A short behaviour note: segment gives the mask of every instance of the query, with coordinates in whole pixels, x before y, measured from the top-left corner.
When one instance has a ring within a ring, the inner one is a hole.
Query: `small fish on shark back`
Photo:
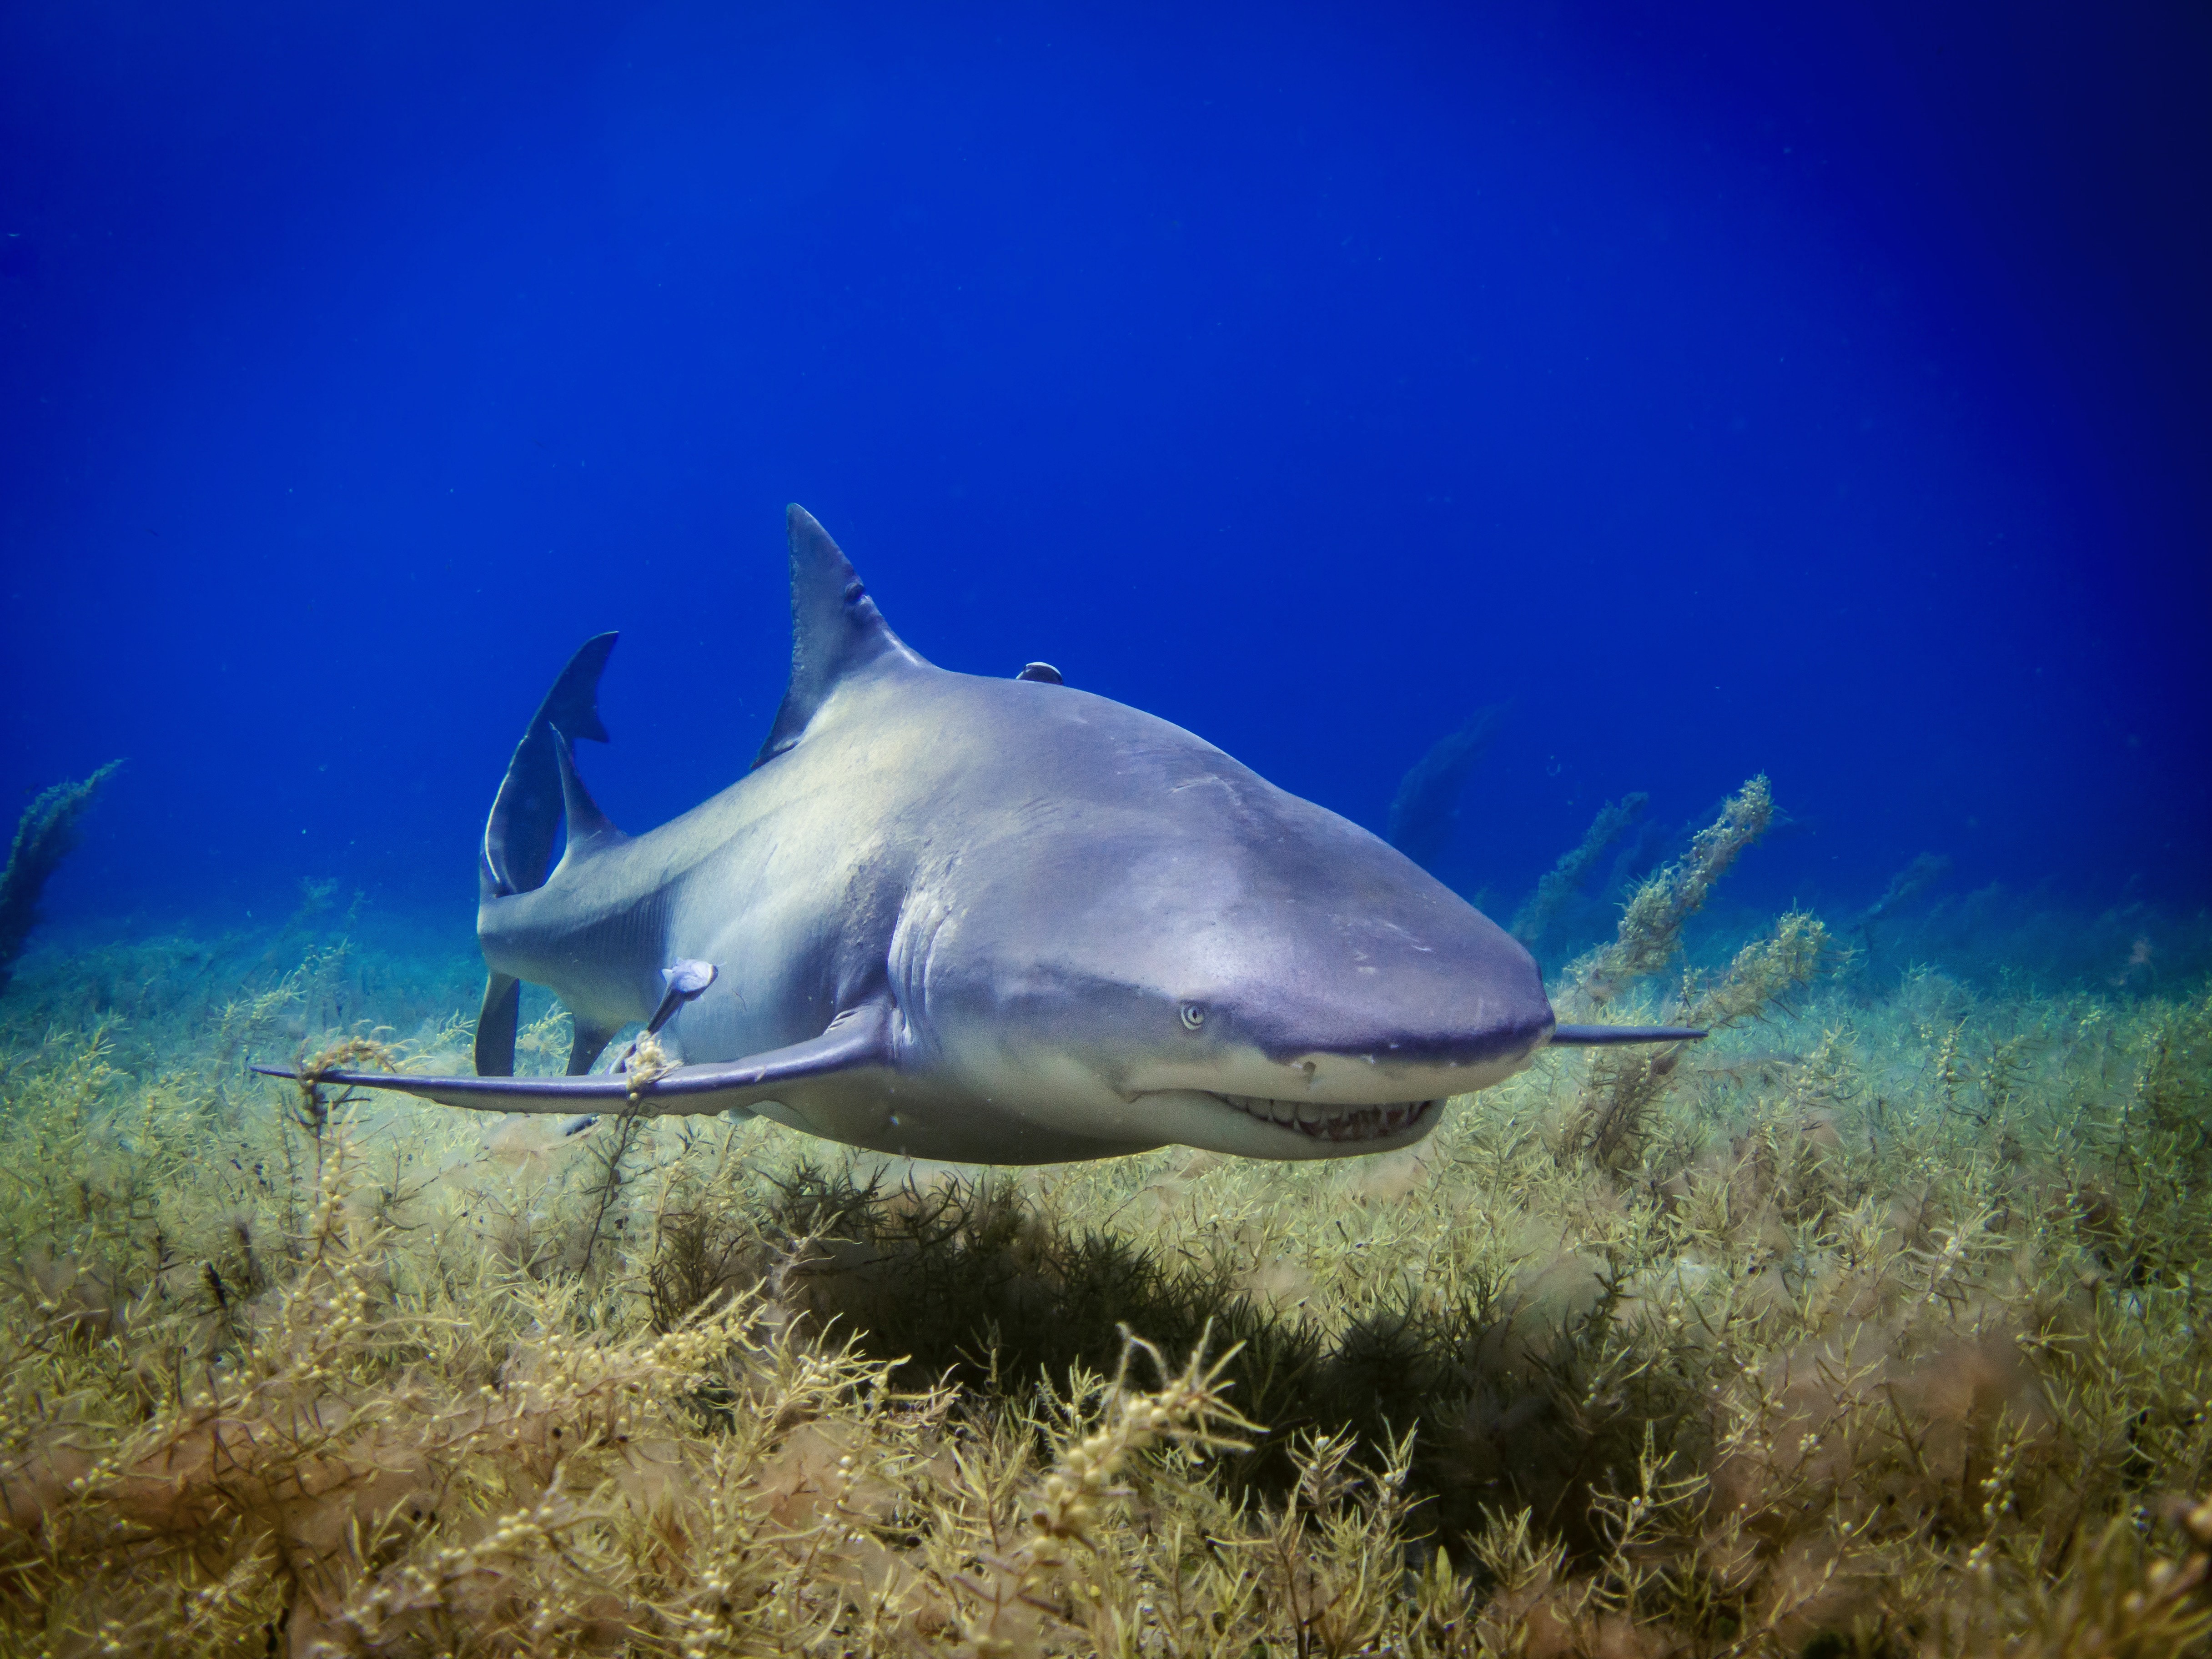
[[[479,1109],[563,1114],[580,1134],[602,1113],[749,1113],[843,1144],[913,1158],[1014,1165],[1120,1155],[1166,1145],[1289,1160],[1390,1151],[1430,1134],[1449,1099],[1512,1076],[1551,1044],[1688,1042],[1690,1029],[1559,1026],[1528,951],[1489,919],[1368,830],[1274,787],[1205,741],[1150,714],[1067,685],[1057,668],[1035,661],[1008,679],[953,673],[927,662],[891,630],[848,558],[809,514],[787,512],[794,644],[789,688],[751,771],[683,818],[633,837],[615,828],[580,780],[574,744],[608,740],[596,694],[616,636],[587,641],[557,678],[517,744],[479,845],[479,940],[489,969],[471,1077],[333,1071],[325,1079]],[[514,1076],[520,985],[553,990],[575,1019],[568,1076]],[[614,1072],[592,1071],[616,1031],[647,1028]]]

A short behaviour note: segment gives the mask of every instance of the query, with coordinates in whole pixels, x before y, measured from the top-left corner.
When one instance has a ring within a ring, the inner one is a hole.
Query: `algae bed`
[[[1585,947],[1548,965],[1563,1018],[1698,1017],[1720,1029],[1695,1049],[1549,1055],[1506,1085],[1455,1103],[1429,1141],[1389,1156],[1271,1165],[1174,1150],[1097,1164],[995,1172],[894,1164],[752,1121],[506,1119],[268,1082],[246,1063],[329,1054],[463,1071],[478,981],[465,937],[425,944],[313,887],[282,928],[210,939],[51,939],[27,955],[0,1009],[0,1220],[15,1267],[0,1302],[0,1652],[65,1654],[876,1654],[2159,1655],[2204,1652],[2212,1626],[2212,1289],[2199,1269],[2212,1243],[2212,929],[2125,914],[2072,918],[1999,893],[1930,901],[1909,879],[1856,919],[1724,914],[1706,896],[1770,809],[1756,783],[1651,883],[1543,925]],[[567,1018],[538,1003],[523,1068],[560,1070]]]

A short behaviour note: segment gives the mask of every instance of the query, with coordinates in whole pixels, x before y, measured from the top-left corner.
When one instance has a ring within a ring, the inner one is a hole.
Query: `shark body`
[[[612,828],[576,775],[572,742],[604,737],[594,698],[613,635],[580,649],[523,737],[492,811],[480,858],[479,937],[489,973],[473,1079],[332,1072],[328,1079],[488,1110],[752,1113],[831,1140],[906,1156],[1011,1165],[1115,1156],[1171,1143],[1274,1159],[1388,1151],[1429,1134],[1446,1099],[1512,1075],[1551,1042],[1680,1041],[1701,1033],[1656,1028],[1559,1028],[1529,953],[1495,924],[1372,834],[1275,786],[1168,721],[1066,685],[1042,664],[1010,680],[951,673],[926,662],[892,632],[847,558],[809,514],[788,510],[794,636],[792,684],[752,772],[684,817],[635,838]],[[553,989],[576,1022],[568,1077],[512,1076],[520,981]],[[588,1073],[616,1031],[635,1021],[651,1025],[660,1053],[627,1072]],[[546,873],[563,818],[566,849]]]

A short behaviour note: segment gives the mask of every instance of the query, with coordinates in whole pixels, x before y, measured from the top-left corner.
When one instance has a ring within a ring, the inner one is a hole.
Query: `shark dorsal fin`
[[[755,763],[756,767],[791,748],[842,680],[890,659],[914,666],[927,665],[889,627],[849,562],[814,517],[794,503],[787,508],[793,635],[792,670],[788,688],[769,734]]]
[[[599,843],[626,839],[592,799],[576,769],[572,747],[566,735],[556,727],[554,737],[563,799],[567,847],[562,862],[599,850]]]

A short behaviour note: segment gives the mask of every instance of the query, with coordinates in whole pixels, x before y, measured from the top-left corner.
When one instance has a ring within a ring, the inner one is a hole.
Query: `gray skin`
[[[487,835],[478,933],[490,974],[478,1072],[512,1070],[514,981],[550,987],[575,1017],[580,1073],[615,1030],[656,1018],[670,1069],[555,1078],[327,1076],[494,1111],[750,1112],[834,1141],[909,1157],[1013,1165],[1122,1155],[1169,1144],[1285,1160],[1387,1151],[1426,1137],[1446,1100],[1524,1069],[1554,1036],[1554,1018],[1530,955],[1498,926],[1367,830],[1273,786],[1216,748],[1158,718],[1046,678],[990,679],[939,670],[899,641],[822,527],[796,506],[789,510],[794,629],[793,685],[754,771],[691,812],[633,839],[608,825],[577,781],[567,735],[602,736],[590,696],[611,639],[587,645],[525,738]],[[549,749],[560,776],[569,841],[557,867],[533,887],[526,842],[551,845],[539,778]],[[1692,1031],[1561,1031],[1563,1041],[1677,1041]]]

